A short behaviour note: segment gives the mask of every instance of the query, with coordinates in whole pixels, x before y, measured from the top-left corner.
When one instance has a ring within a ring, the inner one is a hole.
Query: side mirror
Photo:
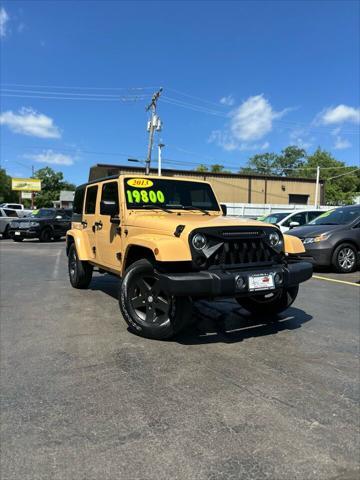
[[[118,206],[116,202],[114,201],[106,200],[108,201],[101,201],[100,204],[100,214],[103,215],[107,215],[111,217],[118,215]]]
[[[227,215],[227,205],[225,204],[220,204],[221,209],[224,217],[225,216]]]
[[[289,227],[292,228],[300,226],[300,223],[298,222],[290,222]]]

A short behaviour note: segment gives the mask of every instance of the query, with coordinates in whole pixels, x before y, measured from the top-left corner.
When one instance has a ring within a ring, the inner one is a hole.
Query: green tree
[[[196,167],[195,171],[199,172],[203,172],[220,173],[231,173],[230,171],[225,169],[223,165],[219,164],[214,164],[209,167],[203,164],[200,164],[200,165]]]
[[[14,191],[11,190],[11,176],[7,175],[6,170],[2,168],[0,168],[0,203],[18,202],[19,200],[19,196],[18,192]]]
[[[279,157],[276,153],[263,153],[261,154],[257,154],[251,157],[248,161],[246,166],[240,169],[239,173],[243,173],[247,174],[250,173],[254,173],[266,175],[270,175],[274,173],[275,168],[276,168]]]
[[[320,176],[321,180],[325,180],[325,203],[331,205],[337,205],[352,204],[357,193],[358,193],[360,184],[360,170],[354,171],[357,167],[348,167],[344,162],[337,160],[328,152],[319,147],[312,155],[308,156],[305,166],[310,170],[303,170],[300,176],[315,178],[316,174],[316,167],[320,165]]]
[[[213,173],[230,173],[230,171],[225,169],[223,165],[219,164],[215,164],[211,165],[211,170],[209,170]]]
[[[39,178],[41,181],[41,192],[38,193],[35,198],[35,203],[38,208],[45,207],[52,207],[54,201],[59,199],[59,195],[61,190],[75,190],[76,186],[63,180],[63,172],[55,172],[52,168],[48,167],[44,167],[44,168],[37,170],[34,175],[35,178]]]
[[[196,167],[195,171],[200,172],[208,172],[209,170],[209,169],[206,165],[202,164],[201,164]]]
[[[307,153],[303,148],[299,148],[298,146],[291,145],[282,150],[281,155],[277,155],[274,161],[273,166],[277,174],[288,176],[297,176],[299,171],[295,170],[302,167],[306,161],[307,157]]]

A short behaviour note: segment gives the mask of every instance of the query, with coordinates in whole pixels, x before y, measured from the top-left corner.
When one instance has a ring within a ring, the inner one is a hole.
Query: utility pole
[[[31,208],[33,211],[34,207],[34,193],[32,190],[31,195]],[[32,177],[33,179],[35,172],[34,167],[32,164]]]
[[[157,102],[161,94],[163,89],[161,88],[153,95],[151,103],[146,107],[146,111],[151,110],[151,117],[148,128],[149,132],[149,138],[148,151],[146,163],[146,175],[149,175],[150,171],[151,157],[153,142],[153,138],[155,129],[160,129],[160,126],[157,125],[156,110]]]
[[[319,203],[318,201],[319,191],[319,187],[320,171],[320,167],[318,164],[317,169],[316,179],[315,194],[315,198],[314,207],[317,208],[318,208]]]
[[[162,148],[166,145],[162,143],[159,143],[158,146],[158,175],[161,176],[162,160],[162,156],[161,158],[162,152]]]

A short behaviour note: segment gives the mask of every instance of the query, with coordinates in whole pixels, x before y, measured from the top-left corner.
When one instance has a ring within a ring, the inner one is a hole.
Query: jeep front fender
[[[292,254],[297,254],[304,253],[305,249],[301,240],[298,238],[294,236],[284,234],[284,247],[285,253]]]
[[[76,250],[78,257],[81,261],[88,261],[94,259],[94,255],[90,247],[88,236],[81,230],[76,229],[72,229],[67,231],[66,238],[66,244],[67,252],[71,242],[75,243]]]
[[[132,236],[127,246],[127,249],[133,246],[138,246],[146,248],[152,251],[156,260],[165,262],[174,261],[172,262],[183,261],[191,261],[192,259],[190,249],[186,238],[182,239],[169,236],[152,234],[145,234],[140,236],[141,235]]]

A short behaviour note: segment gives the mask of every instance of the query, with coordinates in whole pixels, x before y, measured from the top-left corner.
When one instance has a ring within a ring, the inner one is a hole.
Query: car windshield
[[[262,220],[263,221],[269,223],[275,224],[279,222],[289,215],[289,212],[281,212],[277,213],[274,213],[264,217]]]
[[[356,206],[354,207],[338,208],[333,210],[329,210],[307,224],[309,225],[341,225],[350,223],[357,218],[360,214],[360,207]]]
[[[42,209],[32,211],[29,217],[36,218],[45,218],[54,217],[55,213],[55,211],[51,209],[50,209],[40,208]]]
[[[205,213],[208,211],[219,211],[220,209],[210,185],[198,182],[174,180],[155,178],[125,178],[124,183],[126,197],[127,207],[131,209],[149,209],[153,208],[168,209],[197,210]]]

